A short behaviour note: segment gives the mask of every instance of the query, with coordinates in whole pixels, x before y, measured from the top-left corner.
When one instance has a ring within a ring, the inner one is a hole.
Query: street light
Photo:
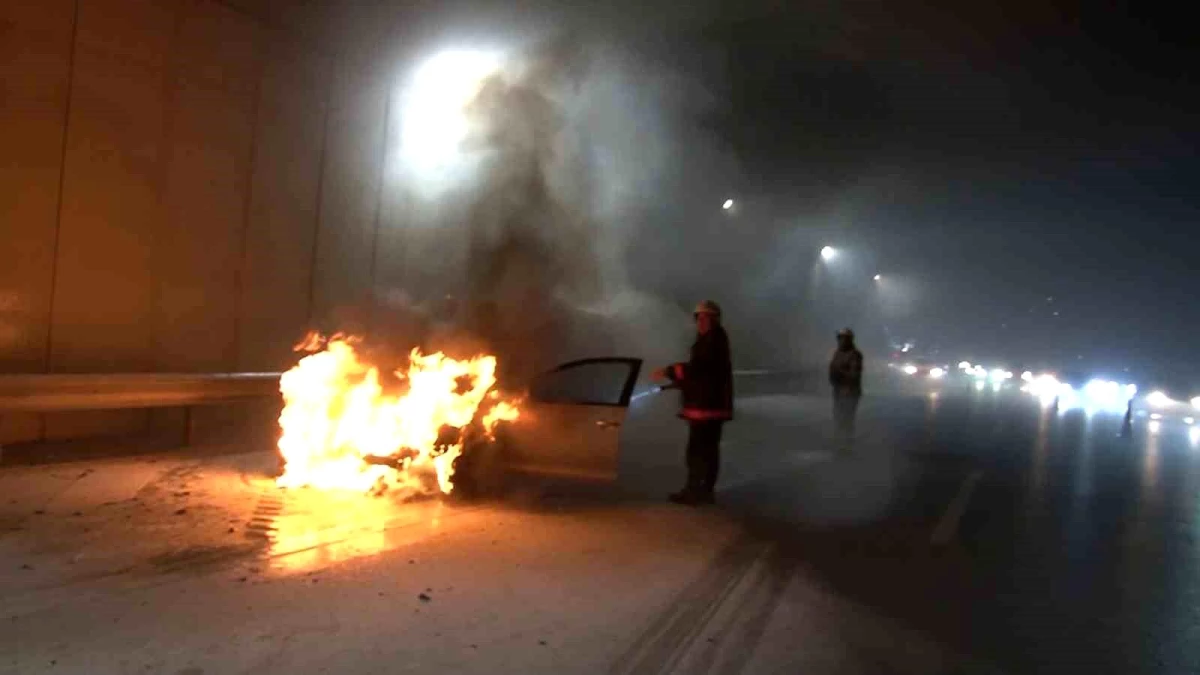
[[[873,280],[877,282],[882,280],[882,275],[880,274],[875,274],[873,278]]]
[[[735,203],[733,199],[726,199],[721,207],[725,210],[729,210],[732,209]]]
[[[837,254],[837,250],[830,246],[824,246],[820,252],[821,258],[826,261],[832,260]]]
[[[468,50],[452,50],[435,54],[417,68],[413,75],[405,96],[403,121],[400,129],[402,150],[409,165],[422,172],[443,169],[456,158],[460,145],[467,137],[470,125],[466,108],[479,92],[486,80],[500,71],[503,64],[499,55],[491,52]]]

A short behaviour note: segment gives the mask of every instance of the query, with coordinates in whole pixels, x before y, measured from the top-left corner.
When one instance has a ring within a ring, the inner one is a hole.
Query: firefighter
[[[829,365],[829,380],[833,390],[833,410],[836,436],[839,443],[844,449],[853,441],[856,412],[862,393],[863,354],[855,347],[853,330],[846,328],[837,333],[837,348],[834,352]]]
[[[684,489],[668,496],[672,502],[683,504],[712,504],[720,463],[720,441],[724,423],[733,418],[733,384],[730,348],[727,334],[721,324],[721,310],[717,303],[706,299],[697,306],[694,313],[697,335],[691,349],[689,362],[669,365],[654,372],[654,379],[669,381],[681,390],[682,408],[679,414],[689,425],[686,459],[688,477]]]

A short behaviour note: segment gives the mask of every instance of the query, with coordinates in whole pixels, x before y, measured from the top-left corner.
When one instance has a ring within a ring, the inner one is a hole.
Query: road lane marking
[[[946,543],[954,536],[974,490],[983,474],[983,470],[975,470],[970,473],[963,482],[954,498],[940,520],[931,537],[931,543],[935,545],[942,545]]]

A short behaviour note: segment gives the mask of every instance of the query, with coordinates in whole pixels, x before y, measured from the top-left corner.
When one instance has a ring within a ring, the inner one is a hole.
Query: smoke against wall
[[[386,341],[444,349],[448,343],[472,350],[482,345],[499,356],[504,377],[524,377],[561,359],[649,346],[653,338],[631,338],[629,330],[657,330],[663,336],[687,328],[686,313],[655,322],[646,312],[664,312],[663,303],[637,297],[628,286],[621,262],[628,231],[621,202],[637,200],[639,194],[610,180],[622,167],[613,165],[613,150],[588,101],[611,83],[602,48],[565,36],[497,61],[497,70],[479,79],[462,108],[464,126],[454,154],[437,163],[407,161],[402,148],[391,148],[384,226],[394,233],[385,254],[398,271],[377,294],[380,316],[372,333]],[[645,148],[640,162],[657,167],[654,148]],[[619,162],[639,162],[639,158],[619,153]],[[635,320],[622,316],[632,311],[643,313]],[[390,142],[403,142],[397,133]]]

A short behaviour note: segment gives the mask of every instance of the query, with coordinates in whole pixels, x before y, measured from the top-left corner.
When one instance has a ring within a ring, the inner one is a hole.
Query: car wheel
[[[505,471],[503,459],[504,449],[504,440],[498,439],[467,444],[459,458],[455,459],[454,494],[465,500],[475,500],[499,497],[503,493],[505,484]]]

